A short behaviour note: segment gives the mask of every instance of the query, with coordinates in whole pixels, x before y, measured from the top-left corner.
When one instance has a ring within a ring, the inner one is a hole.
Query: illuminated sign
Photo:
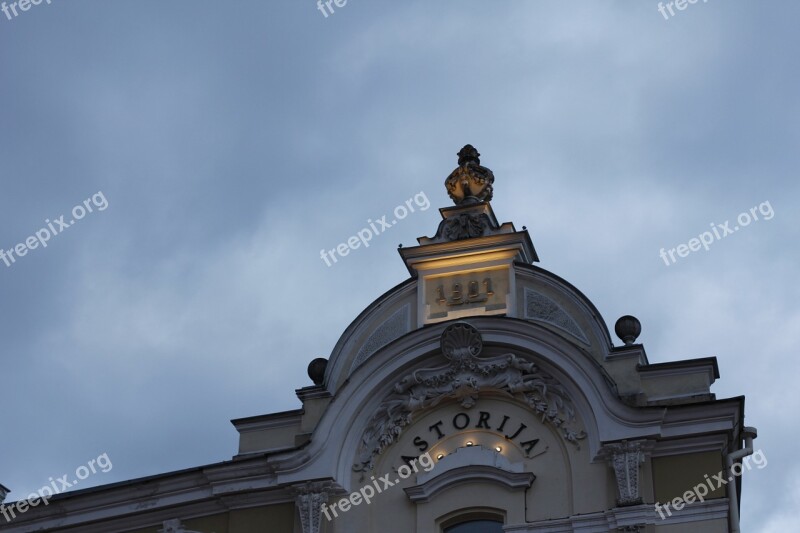
[[[419,432],[413,436],[412,442],[417,450],[401,457],[404,461],[417,458],[420,454],[433,448],[443,440],[456,435],[463,434],[465,439],[462,445],[471,446],[470,432],[487,431],[502,439],[519,446],[527,457],[531,456],[540,440],[535,430],[531,428],[535,423],[527,424],[507,414],[494,411],[484,410],[458,411],[453,415],[448,415],[441,418],[427,427],[427,431]]]

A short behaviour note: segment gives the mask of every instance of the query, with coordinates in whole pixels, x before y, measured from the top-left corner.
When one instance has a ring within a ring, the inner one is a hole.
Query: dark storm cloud
[[[18,498],[105,451],[115,463],[112,472],[86,480],[87,486],[225,460],[236,452],[236,436],[228,419],[298,407],[293,390],[309,383],[304,369],[312,357],[327,356],[342,331],[369,302],[408,275],[394,248],[436,231],[436,209],[415,214],[330,269],[319,259],[319,249],[332,247],[421,190],[436,208],[449,203],[441,183],[456,163],[455,152],[469,141],[497,176],[493,206],[499,218],[529,227],[544,266],[574,283],[592,298],[611,326],[622,313],[640,316],[651,361],[718,355],[723,376],[714,389],[720,397],[748,394],[748,424],[756,425],[770,467],[744,475],[743,526],[765,532],[788,530],[799,495],[791,445],[798,433],[781,418],[799,406],[793,391],[800,320],[796,305],[798,86],[796,21],[800,10],[794,3],[707,2],[664,21],[654,2],[562,5],[540,2],[355,2],[325,19],[312,2],[54,2],[0,23],[0,247],[7,249],[100,190],[108,197],[109,209],[89,216],[0,272],[2,387],[6,410],[0,433],[0,479]],[[657,254],[768,199],[776,215],[667,268]]]

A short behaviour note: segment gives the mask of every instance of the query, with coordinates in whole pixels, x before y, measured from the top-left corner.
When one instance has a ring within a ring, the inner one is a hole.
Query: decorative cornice
[[[258,431],[300,425],[304,413],[303,409],[297,409],[295,410],[275,413],[231,420],[232,425],[240,432],[251,431]]]
[[[628,531],[636,532],[643,531],[646,524],[655,524],[656,516],[652,504],[643,504],[638,506],[628,507],[617,507],[601,512],[580,514],[565,518],[544,520],[523,524],[506,526],[503,531],[517,533],[573,533],[574,531],[589,532]]]
[[[224,462],[179,472],[175,472],[57,495],[52,498],[49,505],[32,509],[3,527],[3,533],[24,533],[29,531],[59,530],[77,527],[82,533],[99,533],[144,528],[180,517],[185,519],[222,513],[238,508],[252,507],[254,499],[261,505],[291,502],[294,496],[275,484],[275,476],[265,458]]]
[[[662,440],[658,441],[650,455],[653,457],[662,457],[666,456],[708,452],[714,452],[723,453],[730,440],[730,436],[724,432],[719,433],[714,433],[678,439]]]
[[[419,369],[405,376],[394,385],[392,393],[382,401],[363,434],[356,462],[353,466],[354,471],[366,471],[374,468],[374,458],[395,442],[405,426],[411,423],[416,412],[439,404],[447,400],[458,401],[463,408],[470,408],[475,404],[480,393],[489,391],[504,393],[525,403],[547,423],[556,428],[565,440],[577,446],[587,433],[575,426],[575,408],[565,388],[554,378],[536,365],[511,353],[487,358],[479,358],[483,345],[480,333],[466,322],[456,322],[445,329],[441,337],[441,350],[449,364],[443,366]]]
[[[301,388],[295,390],[297,397],[303,402],[310,400],[331,398],[332,395],[324,386],[316,385]]]

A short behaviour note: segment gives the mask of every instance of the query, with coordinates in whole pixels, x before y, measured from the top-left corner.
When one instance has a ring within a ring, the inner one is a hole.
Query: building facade
[[[0,530],[16,533],[32,531],[162,533],[500,533],[544,533],[633,531],[657,533],[737,531],[741,465],[751,453],[755,429],[744,426],[744,397],[717,399],[709,388],[720,375],[715,357],[651,364],[637,338],[642,327],[632,315],[620,318],[613,327],[621,342],[615,344],[599,311],[578,289],[556,275],[533,265],[539,260],[528,232],[497,221],[491,206],[494,176],[468,144],[444,184],[455,205],[440,210],[443,218],[434,236],[420,238],[417,246],[399,249],[411,276],[376,300],[347,327],[327,359],[316,359],[308,366],[312,385],[298,389],[299,409],[231,421],[241,437],[238,452],[230,461],[56,496],[45,505],[33,506]]]

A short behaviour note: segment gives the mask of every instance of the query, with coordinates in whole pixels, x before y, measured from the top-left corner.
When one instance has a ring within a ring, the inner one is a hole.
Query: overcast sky
[[[794,530],[800,501],[800,467],[796,454],[800,325],[798,270],[798,143],[800,136],[799,3],[713,0],[662,16],[655,1],[351,1],[325,18],[313,1],[52,0],[0,20],[0,248],[8,251],[51,223],[57,234],[0,269],[0,394],[4,400],[0,439],[0,482],[12,489],[13,501],[107,452],[114,468],[81,482],[81,488],[227,460],[236,453],[237,434],[228,420],[300,407],[294,389],[310,384],[305,367],[314,357],[328,357],[341,332],[371,301],[409,276],[395,249],[436,231],[439,207],[451,204],[443,185],[463,144],[473,143],[496,176],[493,208],[500,220],[529,228],[543,267],[573,283],[594,302],[610,327],[623,313],[639,316],[650,362],[717,356],[722,377],[712,388],[719,398],[746,395],[746,423],[756,426],[768,467],[744,473],[742,529],[770,533]],[[333,247],[422,191],[432,202],[328,268],[319,251]],[[658,254],[682,244],[754,207],[760,219],[668,265]],[[73,218],[75,205],[93,207],[80,221]],[[58,217],[75,223],[59,232]]]

